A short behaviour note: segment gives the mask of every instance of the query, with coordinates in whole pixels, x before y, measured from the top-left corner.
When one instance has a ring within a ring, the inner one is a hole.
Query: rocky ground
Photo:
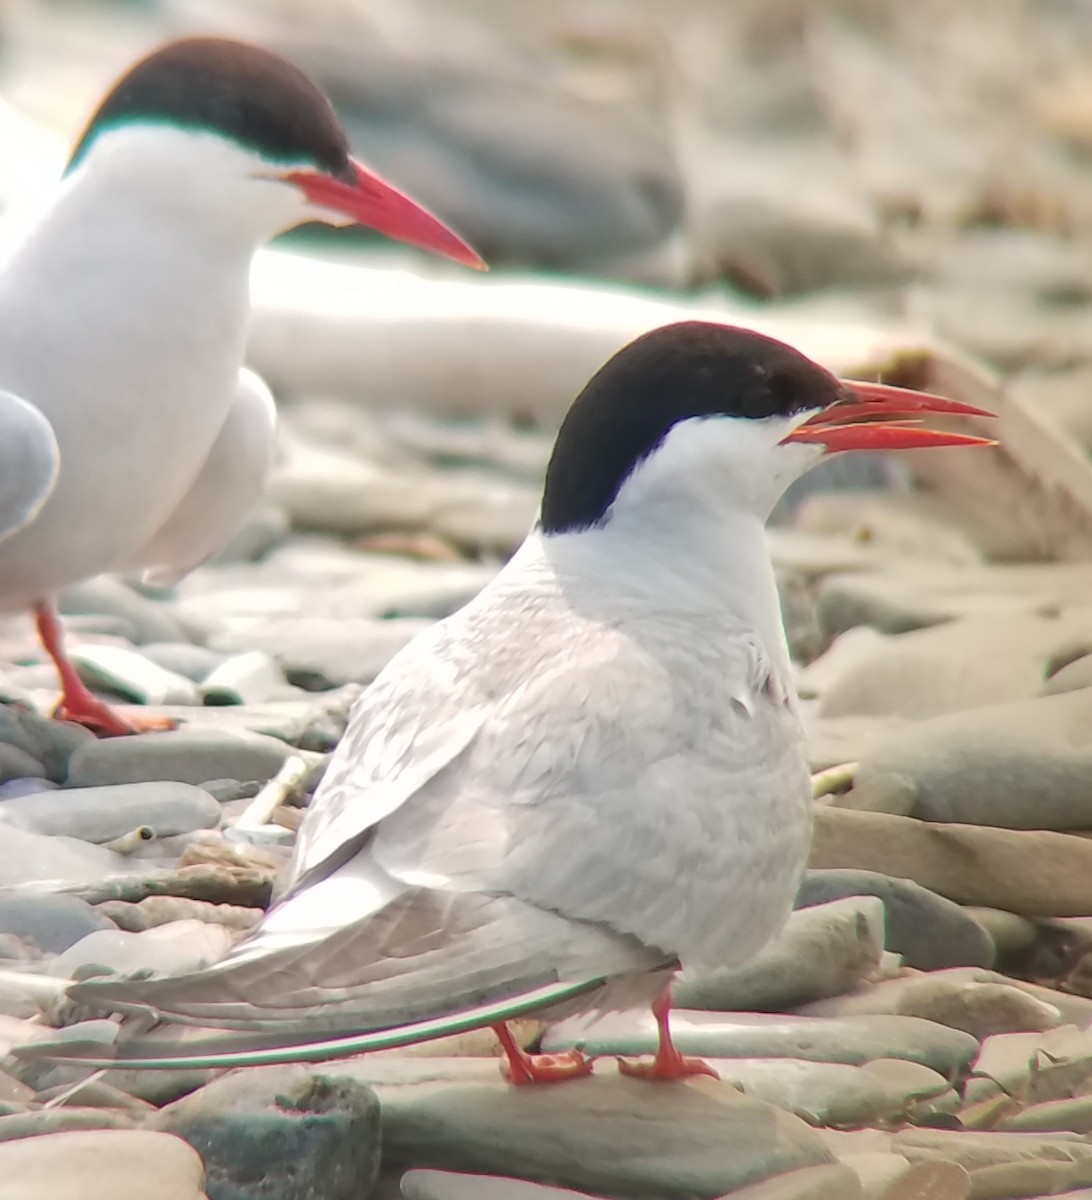
[[[1023,440],[1008,447],[1014,476],[981,473],[977,501],[902,460],[811,480],[784,505],[770,534],[816,772],[816,838],[797,910],[779,939],[743,970],[681,980],[675,1026],[683,1050],[708,1057],[722,1078],[653,1089],[615,1074],[610,1054],[649,1049],[653,1033],[644,1015],[520,1028],[525,1043],[605,1054],[594,1079],[526,1093],[503,1085],[487,1033],[308,1068],[108,1074],[54,1104],[81,1076],[27,1052],[61,1018],[63,982],[91,971],[177,970],[215,959],[257,921],[354,698],[406,640],[474,595],[529,527],[555,421],[582,378],[633,330],[684,311],[586,288],[561,291],[511,284],[381,280],[373,308],[357,297],[363,276],[309,276],[271,256],[259,267],[253,359],[280,391],[284,451],[267,503],[219,559],[169,591],[104,577],[70,589],[61,605],[80,671],[103,694],[177,717],[178,731],[110,741],[49,718],[56,682],[23,616],[0,618],[0,959],[0,1200],[531,1200],[578,1195],[655,1200],[980,1200],[1092,1194],[1092,528],[1081,500],[1092,430],[1092,169],[1092,27],[1082,5],[829,3],[671,6],[560,5],[520,26],[510,5],[481,1],[457,30],[441,6],[325,5],[306,54],[367,131],[375,97],[343,63],[348,29],[362,19],[396,65],[369,82],[414,116],[418,165],[441,140],[464,143],[459,212],[477,214],[494,257],[523,269],[548,266],[702,292],[697,302],[735,319],[789,322],[813,351],[833,366],[867,365],[869,354],[838,350],[830,330],[908,323],[975,356],[1005,379],[1007,398],[1069,439],[1064,475],[1074,494],[1032,523],[1002,483],[1022,472]],[[285,42],[297,6],[193,3],[141,8],[9,6],[7,96],[59,131],[150,33],[212,24]],[[451,58],[481,65],[482,88],[446,74],[442,104],[411,104],[414,33],[426,19],[442,26]],[[528,55],[565,94],[566,105],[521,91],[520,127],[477,139]],[[553,199],[512,222],[513,188]],[[621,110],[645,123],[619,134]]]

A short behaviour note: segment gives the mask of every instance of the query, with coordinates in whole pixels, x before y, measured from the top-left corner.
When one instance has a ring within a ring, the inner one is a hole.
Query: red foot
[[[680,1055],[676,1050],[673,1056],[665,1056],[659,1052],[652,1060],[637,1060],[617,1059],[619,1072],[625,1075],[649,1081],[671,1081],[695,1075],[705,1075],[719,1079],[718,1073],[704,1061],[696,1057]]]
[[[635,1060],[617,1059],[619,1072],[628,1076],[651,1081],[671,1081],[694,1075],[705,1075],[719,1079],[718,1073],[700,1058],[681,1055],[672,1042],[669,1023],[670,1005],[670,988],[665,988],[652,1005],[652,1011],[658,1025],[659,1043],[656,1054],[652,1060]]]
[[[170,718],[152,714],[122,713],[88,692],[88,700],[67,695],[59,700],[52,713],[53,719],[74,722],[104,736],[120,736],[159,731],[168,731],[177,727],[178,722]]]
[[[523,1050],[515,1041],[504,1023],[492,1026],[505,1052],[506,1061],[501,1064],[502,1075],[513,1085],[520,1086],[561,1082],[569,1079],[590,1076],[593,1070],[593,1062],[577,1049],[555,1054],[531,1054]]]
[[[73,721],[104,735],[118,736],[150,731],[173,729],[177,723],[168,718],[146,714],[125,717],[92,693],[81,680],[75,667],[65,652],[62,627],[58,615],[51,605],[43,602],[35,606],[34,611],[38,633],[43,645],[57,667],[62,682],[62,696],[53,713],[55,719]]]

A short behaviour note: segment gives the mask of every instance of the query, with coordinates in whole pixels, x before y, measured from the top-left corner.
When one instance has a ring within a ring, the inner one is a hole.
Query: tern
[[[519,551],[473,601],[408,644],[362,695],[304,821],[280,895],[259,926],[216,965],[172,978],[84,981],[68,989],[73,999],[104,1009],[203,1028],[120,1036],[108,1056],[101,1047],[64,1056],[101,1067],[222,1066],[321,1060],[489,1025],[502,1040],[507,1078],[520,1085],[588,1074],[592,1064],[580,1051],[534,1056],[515,1043],[504,1021],[528,1012],[612,1011],[650,1002],[661,1034],[654,1059],[621,1063],[624,1072],[668,1080],[711,1069],[677,1051],[669,1036],[670,979],[678,967],[699,971],[741,965],[777,933],[789,913],[807,858],[811,827],[811,780],[764,523],[786,486],[831,452],[988,444],[986,439],[914,424],[922,414],[990,416],[981,409],[922,392],[838,379],[791,347],[744,329],[687,321],[640,336],[604,365],[574,402],[559,432],[545,478],[539,519]]]
[[[272,462],[276,411],[265,383],[242,367],[249,309],[249,269],[254,252],[275,235],[302,223],[359,224],[473,267],[483,266],[475,252],[428,212],[351,157],[345,134],[328,100],[306,76],[280,57],[247,43],[217,38],[190,38],[169,43],[133,66],[106,95],[78,141],[55,199],[13,253],[0,278],[0,612],[34,610],[41,639],[60,670],[64,692],[58,714],[114,735],[134,728],[88,691],[65,655],[53,598],[60,589],[102,572],[143,567],[158,582],[179,577],[214,553],[246,518],[258,499]]]

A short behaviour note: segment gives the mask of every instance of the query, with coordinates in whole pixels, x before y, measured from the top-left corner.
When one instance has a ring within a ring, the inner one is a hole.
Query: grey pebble
[[[226,658],[202,681],[200,693],[205,705],[239,705],[262,702],[276,698],[287,691],[287,681],[283,671],[271,656],[259,650],[253,650]]]
[[[66,836],[101,844],[122,836],[141,826],[147,826],[160,838],[218,826],[221,816],[220,805],[209,793],[191,784],[160,781],[64,789],[0,802],[0,821],[11,821],[33,832]]]
[[[0,802],[28,795],[34,795],[57,789],[60,785],[44,778],[17,778],[0,783]]]
[[[0,742],[20,749],[43,765],[47,778],[55,782],[64,782],[71,756],[78,747],[96,742],[96,738],[89,730],[70,722],[54,721],[27,710],[11,706],[0,706]]]
[[[71,759],[67,783],[74,787],[167,780],[201,785],[205,780],[229,778],[265,781],[275,775],[292,750],[288,745],[273,738],[257,735],[233,734],[210,730],[181,730],[172,732],[143,734],[139,737],[98,740],[81,747]]]
[[[163,668],[138,651],[114,645],[85,643],[69,649],[69,654],[84,681],[94,688],[104,688],[138,704],[153,705],[192,705],[200,703],[200,693],[195,685],[186,677]]]
[[[859,1065],[874,1058],[897,1058],[917,1062],[946,1074],[972,1061],[978,1052],[978,1040],[967,1034],[920,1018],[897,1016],[864,1016],[851,1019],[827,1019],[767,1014],[725,1014],[679,1009],[673,1011],[671,1025],[674,1042],[683,1053],[718,1058],[790,1057],[815,1061]],[[583,1046],[592,1054],[650,1054],[657,1046],[656,1029],[650,1014],[626,1013],[608,1015],[593,1021],[577,1018],[563,1020],[548,1029],[541,1045],[548,1052]]]
[[[99,614],[122,618],[131,628],[130,640],[139,645],[145,642],[175,642],[188,640],[184,625],[177,620],[167,605],[148,598],[112,576],[100,576],[62,590],[59,599],[59,608],[62,614]]]
[[[44,779],[46,774],[44,766],[30,754],[16,746],[0,743],[0,782],[5,782],[36,778]]]
[[[61,881],[73,883],[93,883],[115,874],[125,874],[133,871],[133,864],[125,857],[99,846],[71,838],[42,835],[10,825],[4,828],[0,844],[0,888],[41,881]]]
[[[107,915],[77,897],[58,893],[29,894],[12,892],[0,893],[0,932],[14,936],[44,952],[60,953],[90,933],[116,927]]]
[[[150,660],[166,670],[184,677],[199,685],[225,658],[224,654],[218,653],[206,647],[188,642],[156,642],[143,645],[140,651]]]
[[[924,971],[959,966],[992,967],[995,955],[994,945],[988,933],[957,904],[909,880],[864,870],[828,869],[808,871],[796,896],[796,908],[805,908],[846,896],[877,895],[885,904],[886,948],[902,955],[907,965]]]
[[[794,912],[780,933],[743,967],[700,974],[683,973],[672,985],[673,1002],[681,1008],[722,1010],[780,1011],[852,990],[856,985],[879,967],[884,951],[884,903],[874,896],[852,896]]]

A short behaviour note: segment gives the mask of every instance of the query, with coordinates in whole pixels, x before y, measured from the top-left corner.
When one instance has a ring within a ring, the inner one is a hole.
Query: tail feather
[[[12,1051],[21,1059],[41,1059],[102,1069],[206,1069],[321,1062],[377,1050],[396,1048],[485,1027],[582,998],[608,984],[601,978],[572,983],[558,983],[454,1014],[393,1028],[321,1038],[300,1034],[297,1042],[287,1033],[217,1033],[186,1036],[196,1031],[185,1030],[170,1038],[153,1035],[122,1041],[116,1051],[106,1050],[102,1041],[80,1042],[68,1038],[32,1043]]]

